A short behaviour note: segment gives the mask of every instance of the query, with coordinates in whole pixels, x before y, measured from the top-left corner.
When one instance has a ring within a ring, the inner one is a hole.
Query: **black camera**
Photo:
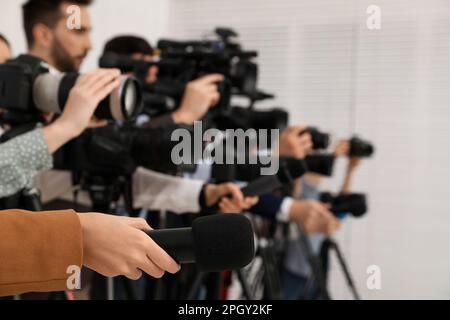
[[[308,168],[308,172],[315,173],[324,176],[330,177],[333,175],[335,158],[334,154],[315,154],[306,156],[305,161]]]
[[[329,147],[330,143],[330,135],[322,132],[317,129],[317,128],[313,127],[309,127],[306,131],[301,134],[309,133],[311,136],[314,150],[326,149]]]
[[[352,157],[362,157],[366,158],[370,157],[374,154],[375,150],[374,146],[369,142],[364,140],[357,137],[353,137],[350,141],[350,149],[349,156]]]
[[[239,35],[231,29],[217,28],[215,32],[220,40],[190,41],[185,42],[169,40],[159,40],[158,47],[161,52],[162,61],[167,58],[172,59],[178,59],[181,63],[179,70],[166,70],[163,64],[160,76],[165,77],[165,70],[169,73],[179,73],[171,76],[186,77],[185,80],[192,80],[204,74],[219,73],[224,75],[230,83],[235,92],[249,95],[254,94],[257,90],[258,66],[251,60],[259,55],[254,51],[244,51],[241,45],[231,40]],[[179,74],[180,70],[183,74]]]
[[[354,217],[361,217],[366,214],[368,209],[367,202],[367,198],[365,194],[355,194],[357,193],[345,194],[343,193],[338,195],[334,195],[327,192],[321,193],[320,199],[322,202],[331,204],[331,211],[337,216],[339,216],[346,213],[351,215]]]
[[[67,101],[70,92],[80,75],[79,73],[61,73],[55,74],[51,72],[51,68],[41,59],[28,55],[20,55],[19,57],[0,66],[0,107],[7,109],[12,122],[18,118],[23,122],[41,121],[41,112],[61,113]],[[100,119],[114,119],[120,121],[133,120],[142,110],[142,94],[139,82],[135,78],[123,76],[121,80],[121,85],[100,103],[95,113],[96,117]]]

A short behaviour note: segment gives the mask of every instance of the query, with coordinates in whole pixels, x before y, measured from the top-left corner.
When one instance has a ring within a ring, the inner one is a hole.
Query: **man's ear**
[[[51,48],[53,41],[53,33],[51,29],[45,25],[41,23],[34,25],[33,31],[34,41],[35,46],[37,46],[41,48],[47,49]]]

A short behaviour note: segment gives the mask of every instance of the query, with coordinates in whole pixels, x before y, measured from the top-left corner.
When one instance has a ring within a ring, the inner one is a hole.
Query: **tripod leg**
[[[352,292],[353,295],[355,300],[361,300],[359,293],[358,293],[348,268],[344,258],[336,242],[333,241],[329,239],[328,240],[330,244],[330,248],[333,248],[335,251],[339,262],[343,271],[349,287]]]
[[[208,274],[198,273],[195,278],[190,291],[189,292],[187,299],[188,300],[196,300],[196,298],[201,286],[204,282],[205,279],[207,275]]]
[[[207,300],[219,300],[221,299],[222,277],[222,273],[220,272],[212,272],[207,276],[206,281],[207,296],[206,297]]]
[[[239,280],[241,284],[243,292],[244,295],[247,300],[252,300],[254,299],[252,294],[251,291],[250,286],[247,281],[243,273],[243,270],[237,270],[236,272]]]
[[[300,225],[297,225],[299,233],[301,246],[302,246],[303,252],[307,255],[313,275],[317,282],[322,298],[326,300],[330,300],[330,298],[327,287],[324,275],[323,274],[320,263],[317,257],[314,253],[310,243],[309,239],[304,230]]]
[[[106,288],[107,292],[106,291],[107,296],[107,300],[111,301],[114,300],[114,279],[112,278],[106,278],[107,284]]]

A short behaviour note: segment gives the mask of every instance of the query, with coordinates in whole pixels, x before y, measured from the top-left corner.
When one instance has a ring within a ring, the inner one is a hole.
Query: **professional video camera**
[[[55,74],[51,71],[50,66],[40,59],[29,55],[20,55],[19,57],[0,66],[0,106],[8,110],[3,116],[2,121],[12,125],[27,124],[31,122],[38,122],[43,121],[42,112],[50,112],[58,114],[62,112],[71,90],[80,75],[79,73]],[[139,83],[135,78],[123,76],[121,80],[121,85],[101,102],[95,113],[99,119],[113,119],[121,121],[131,120],[142,111],[142,95]]]
[[[147,104],[147,112],[157,114],[170,111],[174,105],[180,105],[186,86],[189,82],[207,74],[218,73],[225,76],[225,80],[217,84],[222,98],[212,112],[218,114],[229,108],[232,94],[248,96],[252,102],[273,97],[257,90],[258,66],[251,60],[258,56],[256,51],[245,51],[231,39],[239,36],[232,29],[218,28],[215,31],[218,40],[190,41],[185,42],[169,40],[159,40],[158,45],[160,56],[159,61],[152,62],[137,60],[127,57],[109,53],[100,58],[100,67],[118,68],[124,72],[133,72],[141,81],[145,92],[144,97],[144,104]],[[154,65],[159,66],[158,81],[152,84],[145,83],[148,69]],[[174,100],[169,106],[164,107],[165,100],[161,96],[170,97]]]
[[[158,42],[158,47],[161,53],[162,60],[167,59],[179,59],[179,68],[174,68],[162,66],[158,75],[161,80],[169,79],[171,81],[175,79],[182,83],[186,83],[207,74],[218,73],[225,75],[225,82],[218,84],[222,99],[218,106],[225,108],[229,106],[231,94],[237,94],[251,96],[257,94],[258,66],[252,60],[258,56],[257,51],[244,51],[239,43],[232,40],[238,36],[234,30],[223,28],[216,28],[215,32],[219,40],[188,41],[184,42],[163,39]]]

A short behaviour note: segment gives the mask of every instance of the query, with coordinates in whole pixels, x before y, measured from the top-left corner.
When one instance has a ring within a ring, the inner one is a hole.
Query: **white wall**
[[[369,192],[371,212],[364,219],[346,222],[343,229],[337,236],[363,298],[384,299],[450,298],[450,257],[447,253],[450,240],[450,210],[446,202],[450,179],[448,139],[450,135],[450,4],[448,0],[248,0],[244,1],[236,0],[172,0],[170,34],[183,38],[198,37],[207,33],[217,26],[231,26],[241,33],[245,48],[261,50],[261,87],[275,92],[279,98],[263,105],[281,105],[290,110],[293,122],[305,122],[319,125],[330,130],[340,138],[356,132],[376,143],[377,151],[375,159],[364,163],[355,180],[355,190]],[[366,26],[366,8],[372,4],[379,5],[382,11],[382,30],[370,32]],[[351,298],[341,273],[334,262],[332,278],[332,293],[335,298]],[[366,267],[377,264],[381,269],[382,290],[372,292],[366,288]],[[326,188],[337,188],[341,182],[337,179],[326,184]],[[336,176],[342,177],[343,170],[341,162]]]
[[[142,36],[152,41],[166,35],[168,23],[168,1],[164,0],[96,0],[90,9],[94,27],[92,37],[94,47],[83,66],[84,70],[96,67],[98,59],[104,44],[111,37],[119,34],[130,33]],[[8,0],[0,0],[0,33],[5,34],[12,43],[13,49],[15,54],[23,53],[26,49],[25,36],[22,28],[21,5],[26,1]]]

